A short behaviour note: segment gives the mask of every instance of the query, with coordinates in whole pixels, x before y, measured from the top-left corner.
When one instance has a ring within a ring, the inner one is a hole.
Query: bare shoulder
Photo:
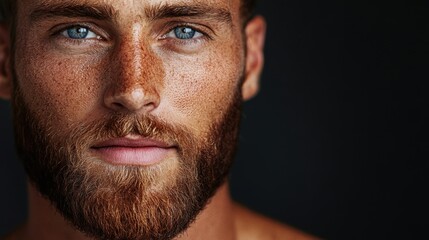
[[[294,228],[280,223],[256,213],[242,206],[235,204],[234,208],[235,214],[235,221],[237,229],[238,240],[304,240],[311,240],[320,239],[302,232]]]

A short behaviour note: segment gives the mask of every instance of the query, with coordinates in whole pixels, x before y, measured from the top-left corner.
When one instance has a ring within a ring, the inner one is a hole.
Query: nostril
[[[157,107],[157,94],[153,94],[149,91],[145,92],[141,87],[136,87],[133,89],[128,89],[128,91],[122,91],[121,92],[119,88],[115,88],[107,92],[106,91],[105,102],[106,106],[111,109],[117,111],[150,111]]]
[[[113,102],[112,104],[112,108],[116,110],[118,110],[126,107],[121,104],[117,102]]]
[[[153,102],[149,102],[147,103],[142,107],[145,109],[147,110],[145,111],[150,111],[156,108],[156,104]]]

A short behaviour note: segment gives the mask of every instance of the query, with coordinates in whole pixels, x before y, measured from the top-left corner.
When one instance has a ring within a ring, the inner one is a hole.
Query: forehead
[[[165,6],[192,7],[199,7],[202,9],[221,10],[230,14],[233,21],[239,20],[240,16],[240,12],[241,0],[22,0],[18,2],[18,13],[29,16],[33,10],[41,8],[48,9],[51,7],[54,8],[67,5],[71,6],[75,5],[92,7],[95,6],[101,8],[107,9],[112,12],[115,17],[124,18],[138,17],[142,18],[147,17],[148,13],[161,9]]]

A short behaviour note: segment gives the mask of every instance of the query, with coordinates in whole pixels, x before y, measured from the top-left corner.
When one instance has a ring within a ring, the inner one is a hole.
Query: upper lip
[[[143,137],[138,137],[132,136],[134,137],[129,137],[115,138],[106,140],[99,142],[92,146],[92,148],[103,148],[114,147],[135,148],[144,148],[148,147],[167,148],[171,148],[175,146],[159,140]]]

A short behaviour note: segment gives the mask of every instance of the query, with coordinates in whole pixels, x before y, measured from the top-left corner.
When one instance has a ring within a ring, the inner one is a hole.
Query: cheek
[[[38,50],[28,46],[25,55],[18,51],[16,55],[16,66],[17,80],[24,98],[30,109],[36,109],[35,113],[44,116],[49,116],[55,120],[66,120],[71,121],[74,119],[85,116],[97,102],[99,89],[98,85],[94,79],[101,63],[95,59],[79,58],[67,58],[57,54],[50,54],[42,49]]]
[[[239,86],[240,78],[242,75],[244,58],[236,48],[232,46],[218,46],[216,51],[209,51],[205,54],[201,54],[196,57],[192,56],[175,58],[166,58],[165,68],[167,73],[166,82],[166,91],[163,95],[167,98],[170,107],[180,114],[180,116],[175,116],[183,119],[189,124],[202,127],[206,126],[210,123],[219,119],[231,102],[233,95]]]

